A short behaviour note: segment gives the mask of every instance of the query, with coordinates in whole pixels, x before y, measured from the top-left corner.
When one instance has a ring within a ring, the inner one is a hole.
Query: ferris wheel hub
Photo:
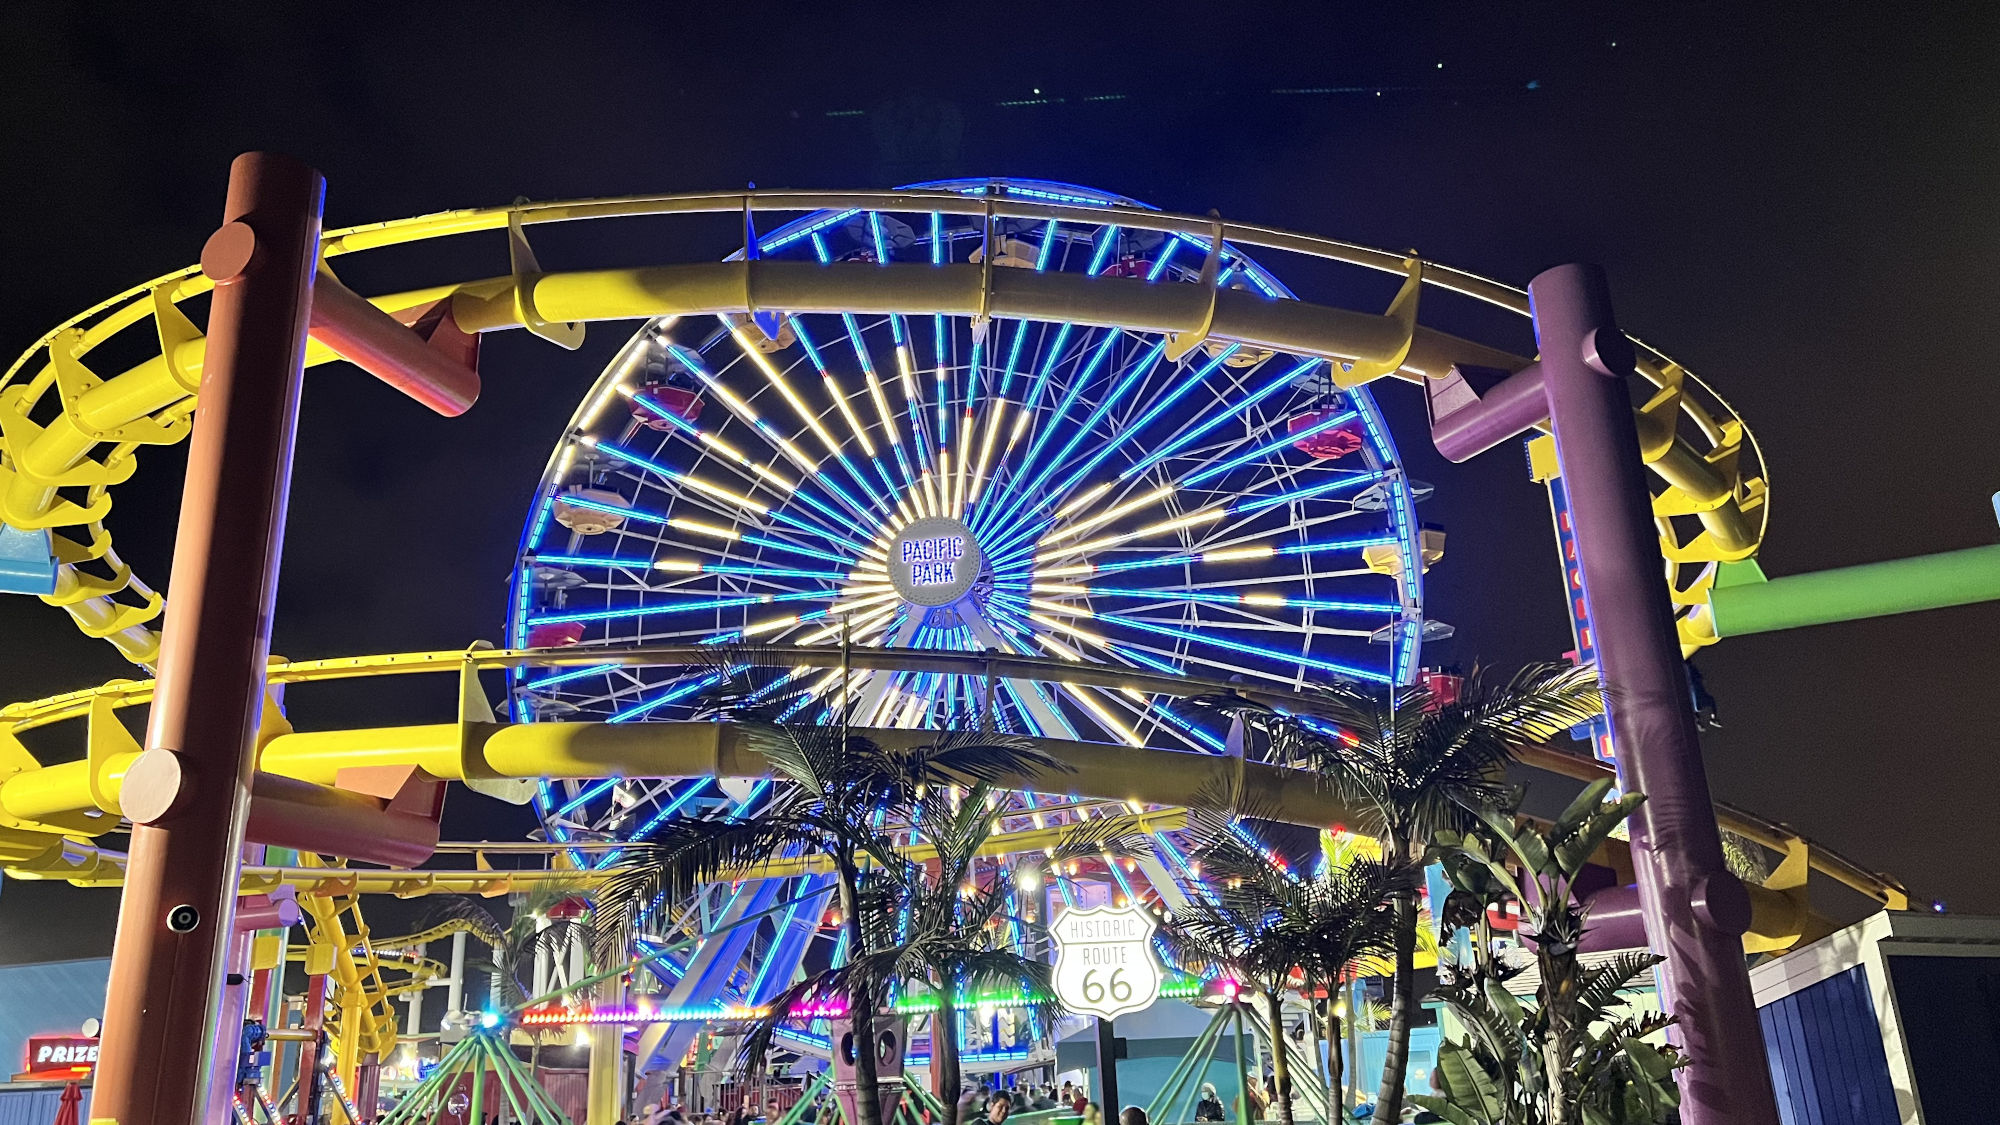
[[[971,592],[984,564],[983,554],[970,528],[961,520],[947,516],[933,516],[917,519],[903,526],[890,541],[888,564],[891,582],[898,594],[910,605],[927,608],[947,606],[962,600]]]

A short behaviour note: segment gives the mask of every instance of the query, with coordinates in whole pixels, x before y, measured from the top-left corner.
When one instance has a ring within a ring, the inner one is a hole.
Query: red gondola
[[[1310,433],[1294,442],[1295,447],[1316,458],[1334,460],[1350,455],[1361,449],[1365,441],[1361,420],[1357,419],[1347,423]],[[1324,410],[1311,412],[1293,417],[1288,423],[1288,432],[1295,433],[1312,430],[1333,414],[1345,411]]]

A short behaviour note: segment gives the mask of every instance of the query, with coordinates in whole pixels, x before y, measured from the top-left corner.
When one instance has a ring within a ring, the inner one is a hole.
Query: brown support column
[[[135,824],[106,1003],[92,1121],[134,1125],[187,1125],[228,1119],[230,1106],[204,1104],[211,1070],[234,1065],[222,1048],[240,1035],[242,988],[228,1011],[216,1011],[237,896],[237,860],[247,814],[252,747],[263,704],[263,683],[293,449],[324,186],[318,173],[288,156],[249,152],[232,163],[223,225],[202,250],[202,270],[216,282],[171,577],[169,601],[145,751],[125,778],[124,805]]]

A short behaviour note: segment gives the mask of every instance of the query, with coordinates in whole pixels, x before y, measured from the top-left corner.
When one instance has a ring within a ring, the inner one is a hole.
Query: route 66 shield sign
[[[1156,925],[1154,917],[1140,906],[1071,908],[1055,919],[1051,929],[1057,950],[1052,975],[1055,994],[1069,1010],[1108,1019],[1146,1009],[1158,998],[1163,975],[1151,944]]]

